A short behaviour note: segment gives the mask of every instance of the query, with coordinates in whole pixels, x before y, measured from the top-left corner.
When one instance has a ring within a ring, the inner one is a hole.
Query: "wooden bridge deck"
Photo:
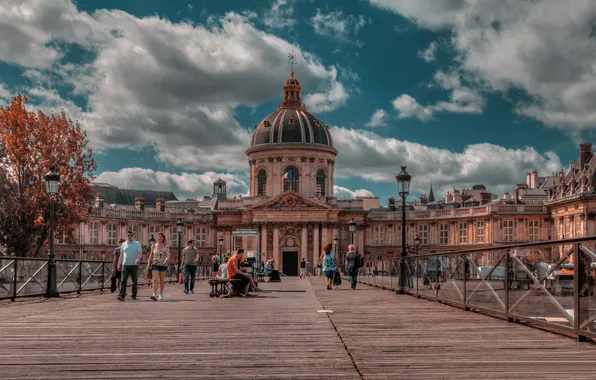
[[[140,300],[117,302],[115,295],[95,293],[55,300],[38,299],[0,304],[0,371],[2,379],[112,379],[116,378],[287,379],[465,379],[521,379],[594,379],[596,375],[596,346],[535,329],[407,296],[398,296],[388,291],[362,285],[354,292],[345,284],[338,290],[326,291],[320,278],[305,280],[283,278],[283,283],[261,284],[265,291],[252,298],[209,299],[206,282],[201,282],[195,295],[184,295],[179,285],[166,285],[166,301],[156,302],[150,301],[148,287],[142,287]],[[317,313],[323,309],[333,310],[333,314]]]

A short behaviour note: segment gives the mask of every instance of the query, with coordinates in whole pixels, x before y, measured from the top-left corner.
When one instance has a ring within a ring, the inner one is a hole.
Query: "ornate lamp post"
[[[184,224],[181,219],[179,219],[176,224],[177,228],[178,238],[178,251],[177,272],[179,276],[181,264],[181,244],[183,228]]]
[[[47,290],[46,297],[59,297],[57,286],[57,277],[55,256],[54,247],[54,197],[58,194],[60,179],[60,175],[56,172],[55,167],[51,166],[49,172],[44,177],[46,186],[46,190],[50,197],[50,210],[49,214],[50,220],[49,250],[48,259],[48,267]]]
[[[149,249],[153,248],[152,247],[156,242],[156,241],[153,234],[152,234],[149,240]]]
[[[357,224],[353,218],[352,217],[348,224],[349,226],[349,231],[351,234],[351,243],[353,246],[354,242],[354,234],[356,230],[356,226]]]
[[[399,284],[396,290],[396,294],[405,294],[407,289],[409,288],[408,284],[406,260],[406,254],[407,256],[406,247],[406,198],[409,192],[411,177],[406,171],[406,166],[401,166],[401,172],[396,177],[398,193],[402,198],[402,237],[401,250],[399,264]]]
[[[223,248],[224,240],[223,236],[220,236],[218,240],[219,246],[219,252],[220,260],[224,261],[222,256],[223,252]]]

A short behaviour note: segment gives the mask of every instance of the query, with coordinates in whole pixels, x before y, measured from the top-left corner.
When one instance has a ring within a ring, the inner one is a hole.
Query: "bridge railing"
[[[581,238],[511,245],[443,253],[408,256],[406,260],[408,269],[408,293],[418,297],[436,301],[495,316],[575,336],[582,341],[588,337],[596,338],[596,236]],[[396,290],[399,283],[399,264],[397,259],[392,261],[373,262],[360,269],[359,282],[387,289]]]
[[[43,296],[47,294],[48,260],[44,258],[35,258],[0,256],[0,300],[9,299],[13,301],[20,297],[28,297]],[[101,291],[110,289],[113,274],[111,261],[56,259],[57,287],[59,293],[80,293],[84,291],[100,290]],[[139,266],[138,285],[146,285],[150,283],[146,276],[147,268],[147,263],[141,263]],[[203,279],[210,277],[212,266],[200,265],[197,269],[196,279]],[[176,264],[170,264],[166,273],[166,281],[175,283],[178,279]],[[127,284],[131,286],[131,279]]]

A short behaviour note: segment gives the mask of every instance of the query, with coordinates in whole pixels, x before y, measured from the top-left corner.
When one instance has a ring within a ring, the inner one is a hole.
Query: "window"
[[[199,247],[203,247],[207,246],[207,235],[208,229],[205,227],[196,227],[195,232],[196,246]]]
[[[477,226],[476,231],[477,232],[476,237],[476,242],[479,243],[484,243],[485,227],[485,223],[483,222],[477,222]]]
[[[109,223],[108,226],[108,245],[116,245],[117,243],[117,225],[112,223]]]
[[[67,239],[68,235],[65,233],[63,234],[62,234],[57,238],[56,239],[58,244],[66,244],[68,243]]]
[[[459,242],[460,244],[464,244],[467,243],[467,222],[462,222],[460,223],[459,224]]]
[[[420,240],[420,244],[423,245],[427,245],[428,243],[428,225],[424,224],[418,226],[418,235]]]
[[[320,196],[324,197],[325,195],[325,172],[321,169],[317,171],[316,178],[316,188],[315,190],[316,196]]]
[[[176,227],[172,227],[171,231],[172,237],[172,245],[173,247],[177,247],[179,243],[178,244],[179,236],[177,231],[177,227],[175,226]],[[184,245],[184,228],[183,231],[180,235],[181,241],[181,245]]]
[[[97,222],[90,222],[89,225],[89,238],[90,244],[98,244],[98,235],[99,223]]]
[[[402,226],[400,225],[395,225],[395,229],[396,233],[395,232],[396,239],[396,243],[397,245],[401,245],[402,239]]]
[[[137,240],[141,240],[141,238],[138,233],[138,225],[134,224],[133,225],[129,225],[128,228],[127,232],[130,231],[134,232],[133,233],[133,239]]]
[[[161,230],[160,226],[150,226],[149,229],[149,239],[152,235],[157,242],[157,233],[161,232]]]
[[[529,240],[532,241],[538,241],[538,236],[539,228],[538,230],[539,225],[539,221],[537,220],[530,220],[528,223],[529,236]]]
[[[284,191],[292,191],[299,192],[299,170],[295,167],[291,166],[286,168],[283,178],[284,187]]]
[[[383,226],[375,226],[374,229],[374,244],[377,245],[384,245],[385,235],[385,227]]]
[[[571,233],[570,228],[571,230],[570,222],[570,218],[566,217],[568,218],[565,218],[564,230],[564,234],[563,238],[569,238],[571,237]]]
[[[257,194],[259,196],[264,196],[266,195],[266,191],[267,173],[265,169],[260,169],[257,176],[257,181],[258,185]]]
[[[579,216],[575,216],[575,237],[579,237],[583,236],[581,228],[581,220]]]
[[[439,243],[442,244],[448,244],[449,238],[449,226],[447,223],[443,223],[439,225]]]
[[[513,220],[505,220],[504,222],[503,220],[504,237],[504,241],[507,242],[513,242],[514,240],[514,228],[513,224],[514,224]]]

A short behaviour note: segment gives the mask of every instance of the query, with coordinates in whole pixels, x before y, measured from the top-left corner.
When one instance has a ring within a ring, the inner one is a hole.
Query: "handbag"
[[[183,273],[181,272],[179,272],[178,279],[178,283],[181,284],[185,281],[182,280],[184,280]]]
[[[146,273],[146,277],[148,280],[152,280],[153,276],[152,278],[152,271],[150,266],[149,266]]]

